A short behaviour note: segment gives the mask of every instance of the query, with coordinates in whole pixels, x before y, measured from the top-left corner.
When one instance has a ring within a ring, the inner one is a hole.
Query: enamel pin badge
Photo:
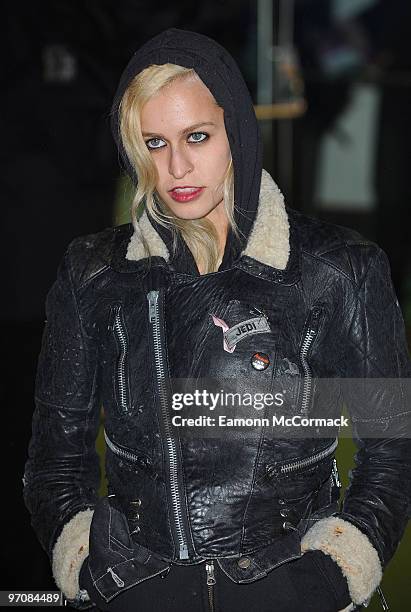
[[[223,334],[223,347],[226,352],[232,353],[235,349],[237,343],[242,340],[252,335],[271,331],[267,318],[265,316],[261,316],[248,319],[237,324],[230,328],[225,321],[212,314],[211,316],[215,325],[222,328]]]

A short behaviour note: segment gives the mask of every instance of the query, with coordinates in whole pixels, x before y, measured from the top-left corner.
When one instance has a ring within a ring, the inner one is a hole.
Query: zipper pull
[[[147,295],[147,297],[149,304],[149,322],[152,323],[156,318],[156,309],[158,298],[158,291],[152,290],[154,291],[150,291]]]
[[[274,477],[279,475],[280,471],[278,467],[278,466],[270,464],[269,464],[265,466],[266,476],[270,479],[274,478]]]
[[[317,332],[317,325],[321,312],[321,308],[319,307],[315,307],[312,311],[311,315],[310,326],[309,332],[311,336],[315,336]]]
[[[315,321],[317,321],[319,317],[321,312],[321,309],[318,305],[316,308],[315,306],[313,310],[312,311],[312,319]]]
[[[211,560],[207,562],[206,563],[207,581],[207,585],[211,586],[216,584],[216,581],[214,573],[214,567],[213,560]]]
[[[160,578],[162,579],[166,578],[169,572],[170,572],[171,566],[170,566],[165,569],[165,570],[160,573]]]
[[[125,586],[125,584],[123,580],[115,573],[111,567],[108,567],[107,570],[111,575],[114,581],[116,582],[117,586],[121,587]]]
[[[387,611],[389,612],[389,608],[387,602],[385,598],[382,590],[380,586],[378,586],[377,589],[381,602],[382,609],[386,612]]]
[[[120,308],[120,304],[116,304],[111,307],[108,325],[107,326],[108,330],[113,331],[115,327],[116,323],[116,321]]]
[[[188,548],[186,544],[180,544],[179,551],[179,558],[182,559],[188,559],[189,557],[188,552]]]
[[[343,485],[342,484],[339,478],[339,474],[337,465],[337,461],[334,457],[333,460],[332,475],[336,486],[339,488]]]

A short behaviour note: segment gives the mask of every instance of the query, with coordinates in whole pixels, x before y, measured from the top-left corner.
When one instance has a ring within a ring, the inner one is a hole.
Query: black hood
[[[240,230],[241,240],[236,240],[230,230],[220,270],[230,267],[234,260],[245,246],[257,211],[262,169],[262,142],[250,94],[235,60],[221,45],[204,35],[194,32],[171,28],[155,36],[135,52],[122,74],[112,107],[111,116],[112,129],[124,166],[136,185],[138,180],[123,148],[119,132],[119,118],[118,109],[123,95],[133,77],[151,64],[173,63],[189,68],[193,68],[211,92],[219,105],[224,109],[224,119],[233,161],[234,175],[235,218]],[[189,269],[196,268],[191,254],[182,240],[178,255],[172,262],[180,270],[183,262],[188,262]],[[172,237],[170,230],[159,225],[149,217],[150,221],[165,243],[171,254]]]

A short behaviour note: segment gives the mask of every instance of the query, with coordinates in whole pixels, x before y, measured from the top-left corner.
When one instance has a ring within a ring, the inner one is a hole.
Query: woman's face
[[[144,105],[141,115],[142,135],[157,167],[159,179],[156,188],[159,195],[177,217],[188,220],[206,217],[217,222],[225,215],[224,210],[222,182],[230,157],[230,149],[224,124],[223,109],[217,106],[211,93],[201,80],[183,78],[175,81],[161,90]]]

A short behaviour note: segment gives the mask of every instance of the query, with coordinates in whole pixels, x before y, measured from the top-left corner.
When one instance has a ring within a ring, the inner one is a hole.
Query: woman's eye
[[[166,144],[163,139],[158,137],[154,137],[146,141],[147,148],[152,150],[159,149],[163,148]],[[190,134],[188,138],[188,142],[194,143],[198,143],[203,142],[209,138],[208,134],[201,132],[195,132]]]
[[[189,135],[189,142],[196,142],[194,143],[202,142],[208,139],[208,135],[206,133],[200,132],[195,132]]]
[[[164,143],[164,141],[162,139],[158,138],[153,138],[146,141],[146,144],[149,149],[158,149],[163,147],[165,145],[160,143]]]

